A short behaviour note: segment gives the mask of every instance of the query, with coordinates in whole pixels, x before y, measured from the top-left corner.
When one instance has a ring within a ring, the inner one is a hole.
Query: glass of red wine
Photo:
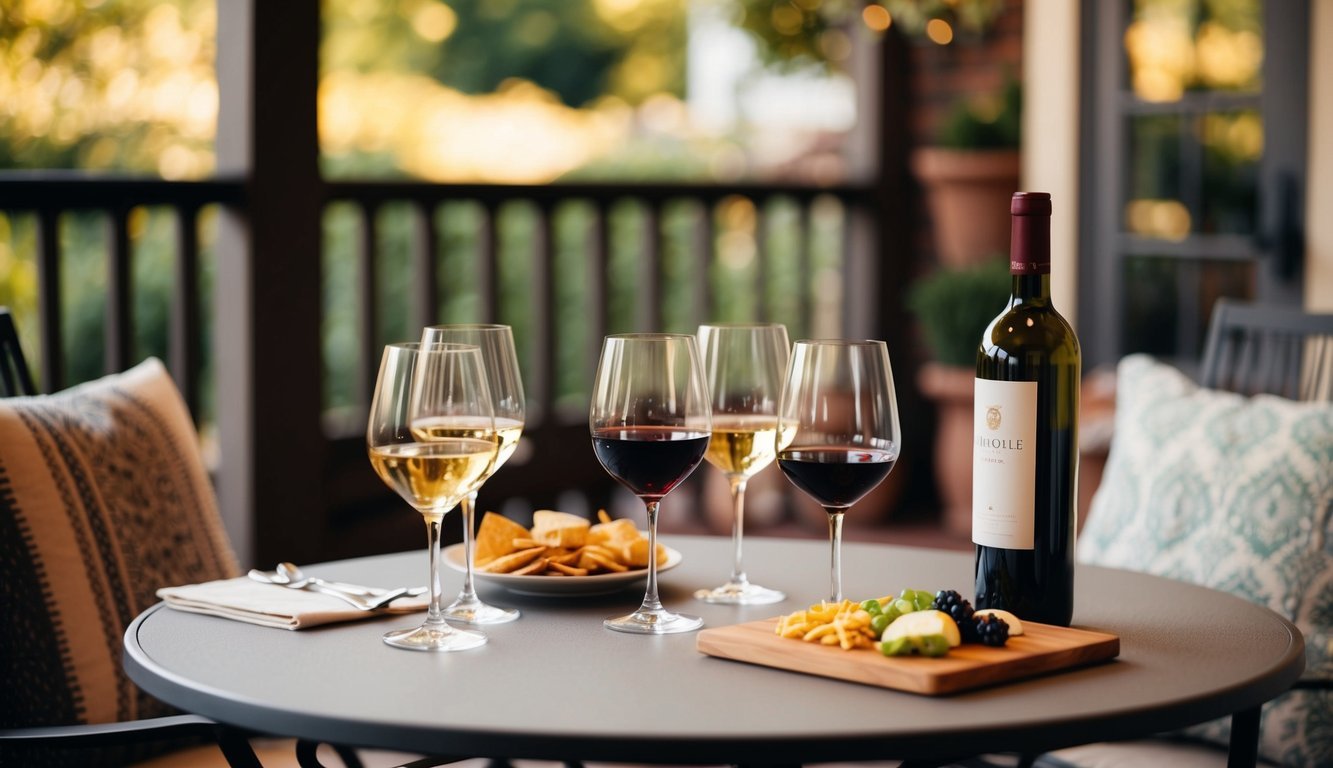
[[[594,452],[606,471],[643,501],[647,509],[649,550],[647,586],[641,606],[631,614],[606,620],[603,625],[612,630],[643,634],[664,634],[697,630],[704,622],[698,617],[673,613],[665,609],[659,599],[657,576],[657,525],[659,501],[688,476],[703,459],[709,443],[711,427],[711,406],[694,336],[677,334],[625,334],[606,337],[602,347],[590,409],[590,429]]]
[[[794,485],[817,502],[828,512],[831,547],[829,602],[841,602],[841,538],[844,512],[887,478],[899,455],[900,432],[895,393],[887,347],[883,341],[808,340],[795,343],[786,377],[779,409],[778,465]]]

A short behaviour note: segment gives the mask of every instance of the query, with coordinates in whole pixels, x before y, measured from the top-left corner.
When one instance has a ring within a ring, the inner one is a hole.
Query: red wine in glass
[[[844,513],[888,477],[899,455],[900,433],[891,367],[886,344],[880,340],[798,340],[793,350],[780,405],[778,465],[790,482],[825,508],[830,520],[830,586],[828,602],[842,601],[841,559],[841,532]]]
[[[876,487],[886,478],[894,466],[897,456],[896,451],[845,446],[821,446],[810,448],[790,448],[780,452],[778,458],[780,468],[792,483],[824,507],[846,508],[854,504]]]
[[[684,480],[702,460],[709,445],[712,427],[708,390],[693,335],[648,333],[612,335],[604,339],[590,405],[589,426],[595,455],[610,475],[636,495],[645,505],[648,527],[648,571],[643,602],[632,614],[607,619],[603,624],[610,630],[642,634],[662,634],[691,631],[702,626],[702,618],[668,611],[659,600],[657,578],[657,517],[661,499]]]
[[[640,498],[662,498],[690,474],[701,461],[707,449],[710,437],[709,433],[685,428],[663,427],[624,427],[596,429],[592,435],[595,454],[608,472]]]

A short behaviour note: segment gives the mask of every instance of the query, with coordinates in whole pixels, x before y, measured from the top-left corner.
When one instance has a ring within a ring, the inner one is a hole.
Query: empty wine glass
[[[415,343],[387,345],[382,358],[367,426],[367,443],[370,461],[379,477],[422,515],[427,525],[430,599],[425,622],[419,627],[391,631],[383,636],[384,642],[395,647],[432,651],[454,651],[480,646],[488,640],[483,633],[449,627],[442,612],[439,576],[440,530],[443,517],[470,491],[494,461],[497,448],[489,390],[479,348],[474,346],[451,344],[424,345]],[[434,439],[419,426],[440,418],[465,419],[477,426],[474,435]]]
[[[687,477],[701,461],[708,446],[711,427],[710,407],[694,336],[676,334],[628,334],[605,337],[595,378],[590,415],[590,429],[595,455],[607,471],[645,503],[648,523],[648,580],[641,607],[629,615],[605,620],[605,626],[616,631],[649,634],[662,634],[695,630],[704,624],[700,618],[666,611],[659,599],[657,576],[657,531],[658,509],[661,499]]]
[[[775,603],[786,598],[782,592],[751,583],[744,570],[742,549],[744,497],[748,480],[775,460],[777,449],[778,406],[790,352],[786,328],[780,324],[716,324],[700,326],[697,335],[711,401],[712,433],[706,459],[724,473],[729,481],[733,502],[733,566],[730,578],[722,586],[695,591],[695,598],[711,603],[746,605]]]
[[[841,537],[844,512],[887,478],[900,453],[900,433],[893,380],[887,348],[883,341],[814,340],[795,343],[780,404],[778,465],[789,480],[828,512],[831,548],[829,602],[841,601]]]
[[[451,324],[425,327],[421,343],[462,343],[479,347],[487,376],[494,413],[494,429],[499,441],[498,452],[493,463],[460,502],[463,529],[464,577],[459,596],[442,610],[447,619],[472,624],[494,624],[512,621],[520,617],[518,609],[507,609],[485,603],[476,595],[473,578],[475,505],[479,489],[507,460],[517,447],[525,422],[525,400],[511,328],[507,325],[489,324]],[[466,419],[436,418],[429,423],[431,439],[472,436],[476,426]]]

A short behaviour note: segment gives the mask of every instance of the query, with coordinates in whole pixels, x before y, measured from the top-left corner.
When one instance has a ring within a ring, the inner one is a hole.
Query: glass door
[[[1198,365],[1213,303],[1222,296],[1268,302],[1300,301],[1305,171],[1308,2],[1252,0],[1130,0],[1126,2],[1084,2],[1080,326],[1087,366],[1113,362],[1126,353],[1147,352],[1167,359],[1190,371]]]

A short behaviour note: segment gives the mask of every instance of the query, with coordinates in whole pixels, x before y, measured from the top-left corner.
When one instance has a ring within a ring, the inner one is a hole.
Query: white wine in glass
[[[826,509],[828,514],[831,548],[829,602],[842,600],[841,561],[842,521],[846,511],[888,477],[899,456],[900,435],[895,393],[887,348],[883,341],[816,340],[796,342],[783,391],[780,408],[778,465],[792,483]]]
[[[748,480],[775,460],[777,451],[778,409],[782,386],[790,354],[786,328],[780,324],[713,324],[700,326],[697,336],[711,398],[712,432],[706,459],[725,474],[729,482],[733,503],[733,548],[732,573],[727,582],[717,587],[695,591],[695,597],[708,603],[742,605],[770,604],[786,599],[783,592],[751,583],[743,567],[744,496]]]
[[[367,445],[370,463],[381,479],[424,517],[427,526],[430,599],[426,619],[420,627],[393,630],[383,636],[384,642],[395,647],[431,651],[455,651],[479,646],[487,642],[483,633],[449,627],[442,612],[439,575],[440,531],[444,515],[472,490],[496,458],[498,441],[495,435],[488,384],[478,348],[464,344],[388,344],[382,358],[367,426]],[[430,419],[462,419],[475,426],[472,434],[425,441],[412,426]]]
[[[475,528],[475,507],[479,489],[510,457],[516,449],[524,427],[526,410],[525,400],[511,328],[507,325],[491,324],[449,324],[425,327],[421,343],[462,343],[479,347],[487,376],[494,413],[494,434],[499,442],[495,460],[461,502],[464,562],[464,580],[458,596],[442,610],[449,620],[479,625],[505,623],[519,618],[520,611],[484,603],[476,594],[474,582]],[[478,426],[489,426],[462,418],[435,417],[423,419],[413,426],[427,440],[447,439],[472,435]]]
[[[648,523],[648,581],[641,606],[631,614],[605,620],[604,625],[611,630],[644,634],[660,634],[690,631],[703,626],[702,618],[669,612],[659,600],[657,576],[657,529],[659,501],[688,476],[702,460],[710,439],[711,419],[707,389],[693,336],[676,334],[627,334],[605,337],[595,379],[590,415],[590,429],[594,452],[606,471],[645,503]]]

